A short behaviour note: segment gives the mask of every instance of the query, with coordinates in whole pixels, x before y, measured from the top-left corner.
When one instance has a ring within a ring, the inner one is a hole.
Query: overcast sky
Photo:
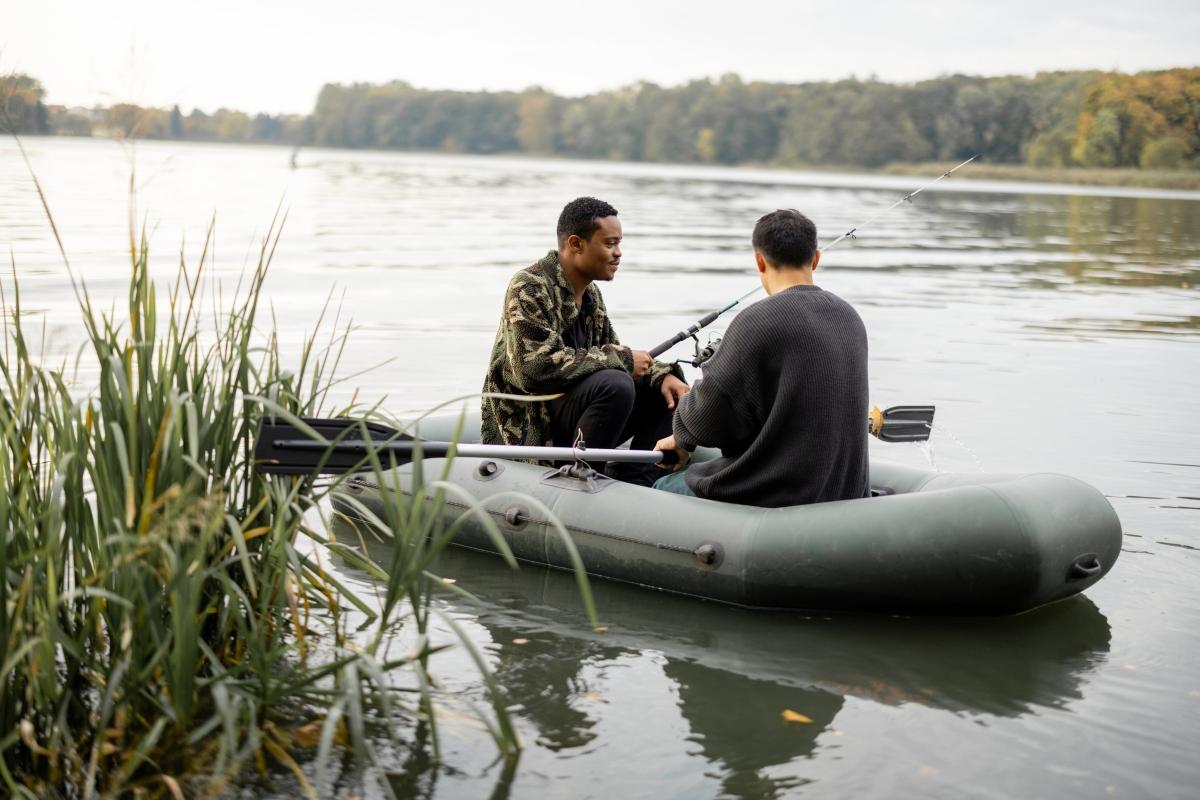
[[[645,80],[667,85],[734,71],[744,78],[791,82],[873,76],[893,83],[950,74],[1032,74],[1040,70],[1094,68],[1128,71],[1200,64],[1200,3],[1196,0],[1143,0],[1133,3],[1098,0],[913,0],[793,0],[617,0],[589,3],[542,0],[510,0],[506,3],[444,0],[320,3],[303,0],[210,0],[185,4],[168,0],[4,0],[0,20],[0,72],[26,72],[42,80],[51,103],[89,105],[122,102],[212,110],[222,106],[250,111],[309,112],[323,83],[407,81],[423,88],[518,90],[536,84],[562,94],[583,94]]]

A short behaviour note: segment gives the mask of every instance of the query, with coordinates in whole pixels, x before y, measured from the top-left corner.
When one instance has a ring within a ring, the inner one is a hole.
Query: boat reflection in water
[[[580,747],[595,738],[596,721],[587,711],[598,707],[576,701],[587,685],[580,670],[648,652],[661,656],[663,674],[676,685],[680,711],[708,763],[721,764],[723,790],[734,796],[768,795],[791,784],[767,774],[769,768],[808,755],[849,697],[891,705],[914,703],[959,714],[1015,717],[1037,707],[1061,707],[1081,697],[1087,676],[1107,655],[1110,638],[1109,623],[1090,600],[1081,595],[1018,616],[974,618],[827,615],[745,609],[602,580],[590,581],[604,630],[594,632],[586,619],[573,574],[526,564],[512,571],[492,555],[449,547],[440,556],[438,573],[455,579],[482,601],[476,604],[447,592],[440,600],[450,612],[470,618],[489,631],[494,672],[516,706],[516,712],[538,731],[537,745],[554,751]],[[813,722],[782,726],[782,710],[793,709]],[[390,555],[387,545],[371,545],[371,555],[386,564]],[[515,639],[527,640],[521,647],[507,646]]]

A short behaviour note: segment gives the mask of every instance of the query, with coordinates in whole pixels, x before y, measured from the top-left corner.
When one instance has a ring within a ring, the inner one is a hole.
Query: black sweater
[[[679,403],[673,422],[676,442],[689,450],[701,445],[720,448],[723,457],[691,466],[685,475],[688,486],[700,497],[757,506],[778,507],[864,497],[869,493],[867,340],[863,323],[852,307],[840,298],[813,285],[797,285],[753,304],[733,319],[714,356],[704,365],[703,377]]]

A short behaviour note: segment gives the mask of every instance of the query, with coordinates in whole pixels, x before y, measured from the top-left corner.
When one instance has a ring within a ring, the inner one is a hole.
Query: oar
[[[266,474],[338,474],[369,469],[366,457],[369,451],[388,454],[395,463],[409,462],[417,450],[425,457],[439,457],[451,454],[466,457],[572,462],[582,459],[595,462],[675,464],[675,453],[642,450],[464,444],[441,441],[417,440],[388,426],[347,418],[329,419],[301,418],[304,428],[281,420],[264,421],[258,435],[255,450],[256,468]],[[883,410],[872,408],[868,431],[885,442],[923,441],[929,438],[934,414],[934,406],[898,406]],[[370,439],[361,439],[364,428]]]

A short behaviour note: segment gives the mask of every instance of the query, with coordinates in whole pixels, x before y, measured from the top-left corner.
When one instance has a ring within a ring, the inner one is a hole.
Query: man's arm
[[[690,451],[702,446],[712,447],[735,452],[743,450],[753,441],[758,428],[747,415],[747,410],[744,404],[737,403],[709,377],[697,382],[687,394],[680,399],[673,421],[673,435],[678,446]]]
[[[691,391],[679,400],[673,423],[673,434],[679,446],[692,450],[700,446],[716,447],[728,452],[739,452],[749,447],[761,429],[761,423],[754,409],[755,405],[746,393],[756,362],[756,354],[746,350],[747,340],[742,334],[741,316],[732,319],[719,347],[704,367],[704,379],[696,382]]]
[[[598,370],[612,368],[633,372],[632,350],[615,342],[585,349],[576,349],[568,347],[553,322],[552,295],[537,278],[523,272],[517,274],[510,283],[505,297],[505,346],[515,385],[525,392],[536,393],[560,391],[568,385]]]

